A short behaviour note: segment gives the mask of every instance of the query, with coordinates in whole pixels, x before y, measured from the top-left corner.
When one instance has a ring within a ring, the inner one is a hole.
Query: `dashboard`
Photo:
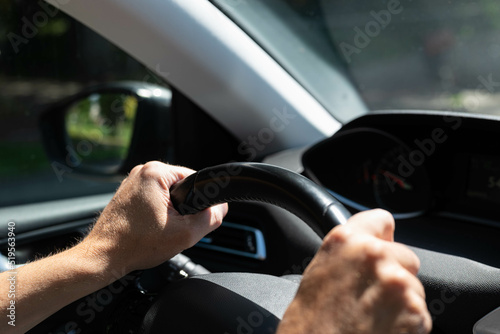
[[[266,157],[263,161],[301,172],[326,188],[353,212],[380,206],[393,212],[396,218],[395,240],[410,246],[422,260],[419,277],[424,284],[430,311],[434,319],[435,333],[466,333],[482,317],[498,306],[500,255],[498,206],[500,202],[500,144],[496,137],[500,132],[500,118],[448,113],[402,112],[376,112],[357,119],[347,124],[333,136],[311,147],[294,149]],[[319,236],[305,224],[291,222],[300,219],[281,209],[262,203],[231,203],[231,209],[222,226],[184,254],[213,272],[233,271],[270,274],[278,276],[302,273],[321,243]],[[110,195],[100,195],[91,199],[77,198],[4,209],[0,209],[0,216],[16,217],[18,259],[21,263],[50,252],[54,245],[65,249],[66,243],[81,238],[95,219],[96,213],[110,201]],[[178,270],[169,263],[147,271],[137,281],[138,285],[131,286],[106,307],[106,312],[114,312],[116,319],[130,319],[124,326],[136,326],[142,315],[116,305],[139,305],[136,309],[145,310],[167,281],[177,279]],[[46,333],[54,330],[54,326],[72,319],[79,319],[81,328],[88,329],[77,312],[80,299],[40,325],[34,332]],[[110,318],[102,312],[101,323],[92,324],[103,329]],[[6,246],[6,238],[0,240],[0,246]]]
[[[409,219],[431,214],[500,227],[499,207],[500,203],[500,122],[498,118],[450,113],[431,113],[414,111],[405,113],[397,112],[380,112],[362,117],[350,123],[332,137],[310,148],[302,157],[305,175],[324,186],[345,205],[355,210],[382,207],[392,212],[397,219]]]

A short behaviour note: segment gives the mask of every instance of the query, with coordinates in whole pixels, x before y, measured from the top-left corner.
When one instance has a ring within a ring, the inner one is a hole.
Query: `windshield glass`
[[[214,0],[216,4],[244,29],[335,116],[343,122],[359,115],[359,109],[348,115],[338,113],[335,106],[340,100],[336,95],[337,87],[327,78],[334,73],[340,73],[353,82],[369,110],[401,109],[449,110],[493,114],[498,114],[497,102],[500,98],[500,67],[494,65],[500,60],[500,3],[496,0],[471,1],[463,0],[454,1],[368,0],[230,0]],[[321,62],[312,64],[305,61],[303,54],[315,55],[307,60]]]

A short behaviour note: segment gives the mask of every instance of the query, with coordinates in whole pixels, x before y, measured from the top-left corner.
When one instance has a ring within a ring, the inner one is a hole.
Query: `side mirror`
[[[152,160],[170,160],[173,154],[173,136],[170,115],[172,92],[164,87],[137,82],[120,82],[91,87],[71,97],[51,105],[44,110],[40,119],[42,138],[53,168],[60,179],[66,173],[80,174],[101,179],[115,180],[125,175],[136,165]]]

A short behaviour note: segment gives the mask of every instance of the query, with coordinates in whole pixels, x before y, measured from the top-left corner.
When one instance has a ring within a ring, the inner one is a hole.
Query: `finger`
[[[394,325],[395,333],[424,334],[429,333],[432,328],[432,320],[425,301],[420,295],[411,290],[407,290],[405,294],[398,319]]]
[[[386,261],[381,261],[376,268],[375,278],[378,282],[379,287],[390,295],[396,297],[400,294],[408,290],[410,290],[417,294],[420,298],[425,299],[425,291],[423,286],[417,277],[398,264],[388,260]]]
[[[407,301],[406,307],[410,313],[416,314],[422,317],[422,323],[425,324],[424,328],[429,328],[432,322],[430,318],[430,313],[429,315],[428,309],[425,298],[421,293],[412,289],[407,291],[406,297]]]
[[[420,334],[430,333],[432,329],[432,318],[427,306],[426,301],[424,295],[424,298],[417,299],[415,297],[413,306],[414,308],[420,316],[421,317],[420,324],[415,333]]]
[[[164,171],[167,183],[170,187],[174,184],[196,172],[196,171],[189,168],[177,166],[168,165],[164,165]]]
[[[380,209],[376,209],[374,210],[364,211],[353,216],[349,219],[347,224],[343,226],[349,227],[352,232],[359,233],[369,234],[381,239],[388,241],[393,241],[393,238],[395,226],[395,222],[392,214],[387,211]]]
[[[135,167],[131,172],[128,178],[139,177],[155,182],[158,182],[165,190],[169,190],[170,187],[175,183],[196,172],[188,168],[169,165],[158,161],[151,161],[145,164]]]
[[[400,268],[400,275],[392,275],[384,280],[379,282],[366,291],[362,298],[363,302],[370,306],[370,312],[374,315],[376,319],[375,323],[378,330],[374,332],[423,334],[429,332],[432,325],[430,316],[425,302],[425,298],[420,292],[412,287],[407,277],[408,273]],[[394,268],[387,267],[388,271],[394,273]]]
[[[227,215],[229,208],[228,204],[226,203],[222,203],[224,204],[220,204],[213,207],[214,210],[220,214],[214,216],[215,219],[219,219],[222,221],[223,218]]]
[[[228,205],[225,203],[217,205],[211,207],[205,210],[209,210],[210,216],[209,228],[209,232],[213,231],[214,230],[220,226],[224,218],[228,211]]]
[[[198,241],[209,233],[216,229],[221,225],[223,217],[227,211],[227,204],[221,204],[206,209],[202,211],[192,215],[188,215],[184,216],[182,220],[185,228],[190,231],[190,235],[188,243],[190,247],[197,243]]]
[[[195,220],[206,222],[204,225],[211,226],[215,229],[219,226],[228,211],[228,203],[221,203],[223,204],[218,204],[205,209],[192,215],[187,215],[187,217],[191,217]]]
[[[413,275],[417,275],[420,267],[420,260],[416,254],[406,246],[402,244],[398,243],[391,243],[387,245],[387,246],[391,255],[396,259],[396,261]]]

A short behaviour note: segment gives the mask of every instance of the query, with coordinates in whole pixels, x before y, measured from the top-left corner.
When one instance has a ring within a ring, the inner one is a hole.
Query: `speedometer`
[[[360,211],[373,208],[380,207],[400,216],[414,216],[425,211],[429,208],[431,195],[429,179],[425,167],[425,157],[416,150],[412,151],[403,141],[388,133],[377,129],[367,128],[359,128],[354,130],[343,131],[311,148],[303,157],[303,161],[306,175],[327,188],[340,202],[349,207]]]
[[[400,142],[395,147],[389,150],[380,158],[379,162],[374,171],[373,184],[375,198],[379,206],[388,210],[394,213],[406,213],[424,211],[430,206],[430,185],[426,170],[420,163],[416,163],[411,151]]]

